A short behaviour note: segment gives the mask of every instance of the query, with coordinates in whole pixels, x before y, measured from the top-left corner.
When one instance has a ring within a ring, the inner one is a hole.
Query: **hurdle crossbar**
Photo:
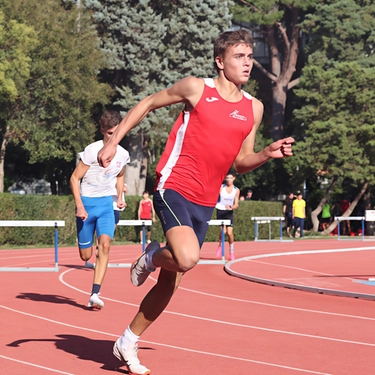
[[[59,272],[58,259],[58,227],[65,227],[65,221],[53,220],[55,221],[49,220],[0,220],[0,227],[55,227],[54,240],[54,249],[55,263],[55,267],[0,267],[0,272]]]
[[[146,227],[148,226],[152,226],[152,220],[119,220],[118,224],[116,225],[121,226],[141,226],[142,228],[142,242],[141,246],[142,250],[142,254],[145,250],[146,244]],[[112,268],[129,268],[131,267],[131,263],[108,263],[107,267]],[[90,263],[86,261],[85,266],[85,267],[90,268],[94,268],[95,264]]]
[[[338,227],[337,225],[338,231],[338,240],[347,240],[356,239],[359,237],[355,238],[341,238],[340,235],[340,222],[349,220],[352,221],[361,221],[362,233],[362,240],[366,239],[365,238],[365,217],[363,216],[335,216],[333,220],[338,221]]]
[[[281,242],[279,241],[288,242],[292,242],[294,241],[289,239],[284,241],[283,236],[283,224],[282,224],[285,219],[283,216],[279,216],[275,217],[271,216],[269,217],[251,217],[251,220],[255,221],[254,222],[254,241],[259,242]],[[258,231],[258,225],[261,224],[268,224],[269,239],[259,239],[258,236],[259,236]],[[273,221],[279,221],[279,229],[280,227],[279,234],[280,235],[279,239],[272,240],[271,237],[271,222]]]

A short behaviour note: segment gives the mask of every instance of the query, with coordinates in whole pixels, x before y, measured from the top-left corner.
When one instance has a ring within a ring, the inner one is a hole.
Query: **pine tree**
[[[105,78],[111,77],[120,96],[115,104],[120,105],[125,113],[140,100],[148,95],[171,85],[188,74],[204,77],[213,75],[213,42],[219,33],[229,28],[231,16],[229,10],[230,1],[210,0],[199,1],[195,0],[166,1],[146,0],[135,1],[107,0],[99,1],[93,0],[85,0],[84,4],[95,11],[94,16],[102,41],[102,48],[110,59]],[[130,194],[141,195],[145,187],[150,143],[152,152],[157,154],[161,151],[159,141],[163,142],[181,106],[174,106],[170,108],[162,108],[150,114],[124,139],[123,145],[129,150],[132,162],[126,169],[126,178]]]

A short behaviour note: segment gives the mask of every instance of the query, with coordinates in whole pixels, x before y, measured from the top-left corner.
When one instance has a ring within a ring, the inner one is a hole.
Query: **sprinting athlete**
[[[93,284],[88,306],[94,308],[100,309],[104,307],[104,303],[99,297],[100,289],[106,273],[109,257],[110,244],[114,234],[116,220],[119,216],[119,211],[114,210],[113,195],[117,195],[117,207],[120,211],[126,206],[123,193],[124,187],[124,175],[125,167],[129,162],[129,152],[120,146],[116,146],[115,155],[110,164],[104,168],[100,166],[97,160],[98,151],[108,142],[121,120],[120,114],[115,111],[105,111],[100,120],[100,130],[104,138],[87,146],[83,152],[79,153],[80,159],[70,179],[70,184],[76,207],[76,221],[79,252],[82,260],[87,261],[91,258],[93,250],[92,245],[94,233],[97,237],[97,250]]]
[[[253,37],[245,30],[222,33],[217,39],[214,48],[214,59],[218,75],[215,79],[187,77],[177,82],[171,87],[146,97],[128,112],[111,138],[98,155],[99,163],[105,168],[114,156],[116,147],[123,137],[143,119],[150,111],[176,103],[184,103],[185,107],[177,119],[168,138],[165,149],[156,168],[157,178],[153,200],[155,210],[161,222],[168,245],[161,247],[157,242],[151,242],[144,253],[131,266],[131,282],[138,287],[143,284],[151,272],[161,267],[157,282],[148,293],[141,303],[138,312],[123,334],[114,344],[114,355],[124,362],[131,373],[144,375],[150,373],[149,369],[141,364],[137,355],[138,341],[142,333],[154,322],[167,306],[179,284],[183,274],[193,268],[199,260],[200,252],[217,199],[222,182],[229,169],[233,165],[237,173],[249,172],[273,158],[281,158],[292,155],[293,138],[289,137],[274,142],[259,152],[254,151],[255,136],[263,115],[263,106],[261,102],[242,90],[241,86],[248,81],[253,64]]]
[[[225,184],[222,185],[220,189],[219,199],[216,205],[216,218],[219,220],[230,220],[230,225],[224,225],[224,234],[228,236],[230,261],[235,259],[234,250],[234,238],[233,229],[234,219],[233,210],[237,209],[239,204],[239,199],[240,191],[234,184],[235,176],[229,172],[225,178]],[[221,257],[222,253],[222,238],[220,234],[219,239],[219,245],[216,252],[216,257]],[[222,230],[222,226],[220,226],[221,232]]]

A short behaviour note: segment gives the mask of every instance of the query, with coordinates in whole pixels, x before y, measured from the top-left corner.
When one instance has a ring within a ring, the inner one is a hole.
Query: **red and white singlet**
[[[218,193],[223,180],[238,154],[244,140],[252,130],[254,123],[251,95],[243,91],[243,98],[238,102],[229,102],[221,98],[215,87],[213,79],[204,79],[205,84],[202,96],[193,111],[183,111],[177,119],[168,138],[166,146],[156,169],[157,177],[155,190],[171,189],[176,191],[191,202],[204,206],[214,207],[217,201]]]

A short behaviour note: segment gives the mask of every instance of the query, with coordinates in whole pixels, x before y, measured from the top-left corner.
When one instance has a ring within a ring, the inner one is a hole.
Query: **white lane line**
[[[0,358],[4,358],[4,359],[19,363],[21,363],[30,366],[35,367],[49,371],[61,374],[68,375],[74,375],[74,374],[58,370],[48,367],[43,366],[28,362],[19,360],[14,358],[11,358],[6,356],[0,355]]]
[[[158,342],[149,341],[143,340],[139,340],[143,343],[165,347],[195,353],[234,360],[252,363],[260,364],[273,367],[288,369],[301,372],[320,375],[332,375],[332,374],[303,369],[295,367],[281,365],[267,362],[254,360],[246,358],[237,357],[215,353],[203,351],[201,351],[173,345],[165,344]],[[50,322],[56,324],[83,331],[87,331],[112,337],[118,337],[118,335],[111,334],[107,332],[96,330],[94,329],[81,327],[58,321],[36,315],[13,309],[6,306],[0,305],[0,309],[1,308],[17,313],[31,317]],[[64,373],[64,374],[73,375],[73,374]]]
[[[367,346],[375,347],[375,343],[368,343],[357,341],[340,339],[323,336],[313,335],[281,330],[249,325],[213,319],[187,314],[164,310],[163,313],[165,313],[188,318],[193,319],[226,325],[257,330],[269,332],[310,338],[330,341],[344,343]],[[68,287],[85,294],[91,294],[70,285],[63,280],[64,275],[75,269],[70,269],[60,274],[59,278],[62,283]],[[102,299],[117,303],[135,307],[137,307],[140,305],[105,297],[101,297]]]

